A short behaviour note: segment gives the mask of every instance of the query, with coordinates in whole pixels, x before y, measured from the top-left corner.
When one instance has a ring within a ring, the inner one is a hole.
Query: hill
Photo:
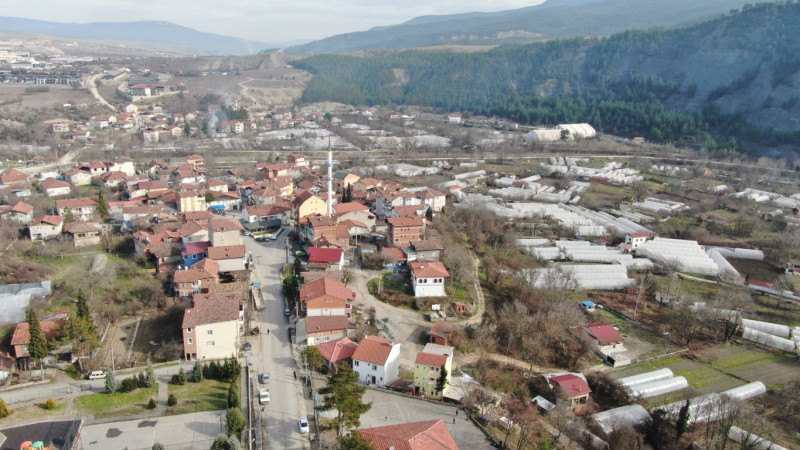
[[[458,111],[506,117],[524,124],[550,125],[562,122],[588,122],[603,131],[624,136],[642,136],[657,142],[695,144],[722,151],[756,147],[800,144],[800,122],[794,120],[800,109],[800,4],[762,3],[701,24],[667,30],[629,31],[605,38],[560,40],[536,44],[505,46],[482,52],[464,53],[408,50],[365,57],[338,55],[317,55],[294,63],[316,75],[302,96],[305,101],[336,101],[353,104],[397,104],[426,105],[442,111]]]
[[[0,17],[0,32],[29,33],[41,34],[78,39],[146,44],[159,46],[180,51],[186,54],[215,55],[244,55],[253,54],[276,46],[268,44],[202,32],[168,22],[156,21],[120,22],[60,23],[10,17]]]
[[[336,53],[375,49],[403,49],[444,45],[477,45],[517,43],[582,36],[604,36],[632,29],[646,29],[658,26],[672,26],[718,15],[743,6],[745,0],[618,0],[549,0],[539,5],[513,10],[490,13],[474,13],[419,17],[398,25],[378,27],[366,31],[343,34],[286,49],[286,53],[303,54]]]

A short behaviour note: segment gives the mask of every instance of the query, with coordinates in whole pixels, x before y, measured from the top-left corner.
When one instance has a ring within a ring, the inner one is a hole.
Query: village
[[[0,432],[13,437],[39,434],[43,423],[64,422],[59,437],[80,448],[118,447],[149,448],[155,444],[209,448],[219,433],[236,434],[254,448],[331,448],[347,426],[366,441],[403,443],[420,437],[444,448],[639,448],[637,442],[759,442],[767,448],[797,447],[800,334],[798,227],[800,223],[800,190],[794,173],[765,158],[755,163],[713,161],[692,151],[648,144],[642,138],[602,136],[586,123],[527,128],[506,120],[399,108],[310,105],[259,111],[247,97],[231,102],[212,94],[196,105],[186,99],[205,77],[234,78],[234,73],[162,74],[117,65],[94,69],[83,84],[94,88],[71,93],[78,101],[61,103],[35,126],[53,143],[50,148],[6,145],[0,188],[1,315],[0,396],[7,411]],[[372,406],[345,424],[336,408],[323,408],[328,386],[339,377],[352,377]],[[136,434],[140,423],[157,418],[161,423]],[[242,423],[231,432],[232,410],[240,411]],[[56,84],[21,79],[14,83],[48,86]],[[280,67],[284,83],[296,69]],[[30,97],[52,94],[30,89]]]

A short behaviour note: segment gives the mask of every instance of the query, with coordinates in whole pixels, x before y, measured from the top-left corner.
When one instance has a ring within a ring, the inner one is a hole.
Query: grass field
[[[151,388],[140,388],[128,393],[122,393],[116,392],[112,394],[102,393],[94,394],[78,397],[74,401],[73,405],[76,412],[91,415],[96,418],[118,417],[123,416],[140,414],[151,411],[147,406],[150,398],[157,398],[158,386]]]
[[[66,399],[57,399],[55,408],[48,410],[45,408],[43,403],[26,406],[22,407],[14,408],[12,414],[6,420],[13,421],[25,421],[42,417],[49,416],[62,415],[64,412],[66,404]]]
[[[230,383],[213,380],[204,380],[200,383],[188,382],[183,385],[176,385],[170,384],[168,387],[169,394],[174,394],[178,401],[177,405],[167,408],[167,415],[183,414],[202,411],[226,409],[227,405],[227,394]]]

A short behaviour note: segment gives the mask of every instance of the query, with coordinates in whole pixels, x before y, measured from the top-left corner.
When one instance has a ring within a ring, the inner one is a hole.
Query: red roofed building
[[[415,361],[414,380],[414,393],[425,397],[438,399],[447,394],[452,367],[452,362],[454,351],[454,347],[428,343],[417,356]],[[447,385],[441,393],[436,390],[437,386],[442,374],[442,367],[446,372]]]
[[[56,200],[56,207],[60,216],[65,216],[68,210],[77,221],[91,221],[95,219],[93,214],[97,211],[98,202],[94,198],[88,197],[84,197],[80,198]]]
[[[28,370],[30,362],[30,355],[28,351],[28,347],[30,343],[30,337],[29,324],[26,322],[21,322],[16,325],[11,341],[11,345],[14,349],[14,354],[17,363],[17,367],[24,370]],[[45,337],[48,341],[52,341],[55,336],[56,330],[67,323],[70,310],[66,309],[45,316],[40,322],[41,327]]]
[[[184,353],[187,360],[196,359],[222,359],[238,353],[240,332],[244,321],[243,317],[243,299],[241,293],[218,293],[216,294],[196,294],[193,299],[193,307],[185,309],[182,327],[183,333]]]
[[[49,197],[53,197],[63,195],[69,195],[71,186],[68,182],[61,180],[51,178],[45,180],[40,183],[40,185],[45,196]]]
[[[29,226],[29,235],[32,240],[41,240],[50,239],[58,236],[61,234],[63,227],[64,217],[61,216],[45,215],[32,220]]]
[[[33,213],[34,207],[23,202],[19,202],[12,206],[0,206],[0,218],[4,220],[11,220],[17,222],[17,223],[28,224],[33,220]]]
[[[300,289],[299,298],[303,314],[309,317],[316,316],[345,316],[349,307],[348,303],[355,300],[356,293],[348,288],[340,281],[328,278],[321,278],[314,281],[308,282]]]
[[[219,263],[219,272],[227,272],[243,270],[245,269],[246,248],[245,245],[235,245],[231,246],[212,246],[207,249],[207,257]]]
[[[378,450],[458,450],[458,447],[449,430],[442,419],[432,420],[361,429],[356,431],[374,448]]]
[[[297,342],[300,343],[306,341],[308,345],[315,345],[344,337],[347,337],[348,330],[352,328],[346,315],[340,316],[313,316],[300,319],[297,324]]]
[[[557,392],[557,405],[566,411],[576,414],[584,414],[586,411],[589,395],[591,391],[586,381],[583,377],[572,373],[562,374],[563,375],[552,376],[548,378],[549,385]]]
[[[391,246],[400,247],[408,246],[411,242],[423,240],[425,225],[424,219],[420,217],[393,217],[387,219],[388,227],[388,240]]]
[[[0,182],[5,185],[14,185],[23,184],[27,183],[28,179],[28,175],[22,171],[12,168],[10,168],[0,173]]]
[[[416,297],[442,297],[446,295],[445,288],[445,279],[450,276],[443,263],[436,261],[416,260],[410,262],[409,266],[411,270],[411,279]]]
[[[344,253],[342,249],[336,248],[320,248],[312,247],[308,249],[309,260],[308,261],[310,269],[337,270],[342,270],[344,263]]]
[[[377,336],[366,336],[359,344],[358,348],[353,355],[353,369],[358,375],[360,384],[370,384],[380,386],[388,385],[398,378],[401,348],[401,342],[393,341]]]
[[[326,365],[333,373],[337,372],[337,366],[340,364],[350,364],[353,354],[358,347],[358,345],[346,337],[322,343],[317,346],[322,356],[326,361]]]
[[[583,326],[584,336],[592,346],[594,350],[613,366],[620,366],[630,363],[629,359],[619,354],[626,352],[624,345],[624,338],[614,326],[604,323],[592,323]]]
[[[199,263],[186,270],[176,270],[173,276],[173,285],[175,292],[178,297],[191,297],[196,294],[208,293],[212,285],[217,284],[218,278],[217,273],[212,273],[201,267]]]
[[[643,244],[651,237],[650,233],[644,232],[637,232],[635,233],[630,233],[626,234],[625,238],[624,243],[629,245],[631,250],[636,250],[639,246]]]

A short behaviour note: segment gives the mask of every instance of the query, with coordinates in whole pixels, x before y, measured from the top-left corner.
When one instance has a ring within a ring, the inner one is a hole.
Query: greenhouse
[[[664,238],[657,237],[654,239],[646,242],[638,247],[636,251],[637,256],[642,256],[647,257],[656,262],[668,266],[675,263],[677,270],[694,274],[713,276],[719,274],[719,267],[705,252],[702,247],[695,241]]]

